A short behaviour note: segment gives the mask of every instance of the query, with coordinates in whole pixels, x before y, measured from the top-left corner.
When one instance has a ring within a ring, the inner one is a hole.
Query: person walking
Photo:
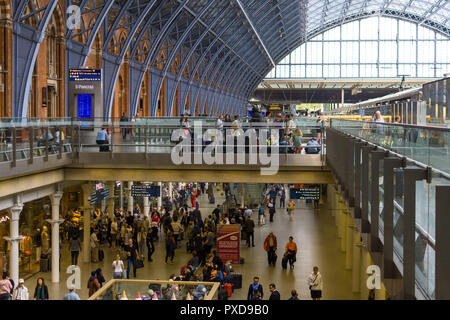
[[[273,222],[274,215],[276,212],[275,206],[273,201],[272,198],[268,204],[270,218],[270,222]]]
[[[120,256],[121,255],[117,254],[115,259],[112,264],[113,269],[113,273],[112,275],[113,279],[123,279],[124,264],[122,260],[121,261]]]
[[[254,230],[255,224],[251,216],[251,214],[245,221],[245,227],[247,235],[247,244],[249,248],[251,244],[252,247],[255,247],[254,242]]]
[[[258,213],[259,217],[259,224],[260,226],[265,225],[265,214],[266,216],[265,211],[263,205],[260,205]]]
[[[118,238],[117,240],[117,236],[119,232],[119,230],[117,220],[117,218],[114,218],[112,222],[110,227],[111,229],[110,233],[111,237],[111,248],[113,248],[114,249],[117,244]]]
[[[255,300],[255,296],[262,300],[263,296],[263,288],[261,284],[259,282],[259,277],[255,276],[253,279],[253,283],[249,285],[248,295],[247,296],[247,300]]]
[[[283,189],[279,191],[280,199],[280,208],[285,208],[285,205],[286,193],[285,189]]]
[[[0,300],[11,300],[11,292],[12,294],[14,288],[11,282],[8,278],[8,274],[7,272],[3,272],[2,274],[2,278],[0,281]]]
[[[69,293],[68,293],[64,296],[63,300],[80,300],[80,298],[78,294],[76,292],[76,288],[73,286],[69,288]]]
[[[267,253],[268,257],[268,261],[269,265],[273,264],[273,266],[275,266],[276,260],[277,240],[276,236],[274,235],[272,231],[270,231],[269,235],[265,238],[264,243],[264,249]]]
[[[97,236],[99,232],[98,233],[98,229],[97,229],[91,234],[90,238],[91,256],[91,262],[94,263],[98,262],[98,251],[99,241]]]
[[[289,217],[290,220],[294,219],[293,218],[294,211],[295,207],[294,201],[291,199],[290,199],[287,210]]]
[[[167,261],[170,256],[171,261],[170,262],[172,265],[173,263],[175,253],[176,243],[176,242],[175,238],[171,229],[170,228],[167,230],[166,237],[166,244],[165,242],[166,247],[166,251],[165,264],[167,264]]]
[[[287,256],[290,266],[291,270],[292,269],[294,268],[294,264],[296,260],[297,249],[297,245],[296,244],[293,240],[293,238],[294,237],[290,236],[288,241],[285,247],[285,253]]]
[[[81,244],[80,240],[78,236],[74,234],[70,240],[69,241],[69,249],[71,253],[71,261],[72,265],[77,265],[78,261],[79,252],[81,251]]]
[[[137,240],[138,250],[141,257],[143,257],[145,253],[146,239],[147,237],[144,226],[139,229],[139,231],[137,234]]]
[[[87,287],[89,290],[88,296],[91,297],[101,286],[96,276],[96,272],[92,270],[91,274],[90,278],[89,278]]]
[[[288,300],[292,301],[293,300],[299,300],[297,292],[294,288],[291,292],[291,296]]]
[[[313,266],[313,272],[309,275],[308,279],[308,283],[311,295],[312,300],[320,300],[322,296],[322,290],[323,286],[322,281],[322,277],[317,266]]]
[[[269,284],[269,289],[271,293],[269,300],[281,300],[281,298],[280,294],[276,288],[276,285],[274,283],[270,283],[272,284]]]
[[[137,246],[131,238],[128,241],[128,245],[125,246],[125,250],[127,253],[127,258],[128,262],[126,274],[127,275],[127,279],[129,279],[130,275],[131,264],[133,267],[133,275],[135,279],[136,277],[136,262],[138,255],[138,251]]]
[[[124,112],[123,112],[121,117],[120,118],[121,125],[120,125],[122,133],[123,141],[124,139],[125,141],[128,130],[127,125],[126,123],[128,122],[128,116],[127,118]]]
[[[154,243],[154,236],[152,232],[152,228],[148,228],[148,231],[146,237],[147,255],[148,261],[151,262],[153,261],[152,258],[151,258],[155,250]]]
[[[24,279],[19,279],[19,282],[17,288],[14,289],[12,299],[15,300],[29,300],[29,293],[28,289],[24,284]]]
[[[37,279],[37,283],[34,294],[34,300],[49,300],[48,288],[45,284],[45,282],[43,278],[41,277]]]

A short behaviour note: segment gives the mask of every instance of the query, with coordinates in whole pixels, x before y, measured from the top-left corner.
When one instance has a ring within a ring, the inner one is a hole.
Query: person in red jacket
[[[269,234],[265,239],[264,244],[264,248],[268,255],[268,261],[269,265],[272,264],[275,266],[276,260],[277,240],[276,236],[274,235],[272,231],[271,230]]]
[[[193,190],[192,191],[190,195],[191,202],[192,208],[195,208],[196,207],[196,203],[197,191]]]

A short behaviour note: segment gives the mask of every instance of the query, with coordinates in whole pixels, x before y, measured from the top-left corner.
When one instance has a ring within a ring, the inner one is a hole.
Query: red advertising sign
[[[217,253],[223,262],[231,261],[234,264],[240,264],[240,224],[232,224],[230,225],[217,225]]]

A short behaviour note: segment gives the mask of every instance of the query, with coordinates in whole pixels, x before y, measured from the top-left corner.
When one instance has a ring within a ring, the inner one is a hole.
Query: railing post
[[[427,179],[427,170],[413,167],[404,169],[404,219],[403,252],[403,299],[415,299],[415,256],[416,258],[415,250],[416,216],[416,181]]]
[[[17,156],[17,132],[16,127],[13,127],[12,130],[12,161],[11,166],[14,167],[16,166]]]
[[[29,163],[32,164],[33,162],[34,152],[33,148],[34,136],[34,130],[32,126],[28,128],[29,134]]]
[[[145,146],[145,158],[148,159],[148,133],[149,129],[147,125],[144,130],[145,140],[144,138]]]
[[[371,214],[371,235],[370,239],[369,248],[371,252],[382,252],[382,244],[379,237],[379,208],[380,204],[379,193],[379,175],[380,161],[385,157],[385,152],[377,150],[370,152],[371,162],[371,179],[369,188],[369,192],[371,192],[371,199],[370,203],[371,209],[370,216]]]
[[[393,226],[394,218],[394,168],[398,168],[402,166],[402,159],[391,157],[386,157],[384,160],[383,180],[384,184],[384,215],[383,219],[384,225],[384,238],[383,257],[384,261],[383,274],[383,279],[392,279],[397,278],[398,274],[395,273],[394,254],[394,247],[393,243],[394,239],[394,224]]]
[[[368,205],[369,183],[369,153],[372,147],[368,146],[362,146],[362,160],[361,171],[362,175],[361,186],[362,195],[361,218],[361,233],[370,233],[370,224],[368,218]]]
[[[44,161],[48,161],[48,157],[49,141],[48,137],[49,133],[49,127],[47,127],[42,131],[46,132],[45,143],[45,149],[44,154],[45,152]]]
[[[450,185],[436,185],[436,218],[435,222],[436,228],[436,240],[435,263],[435,300],[449,300],[450,298],[450,234],[448,227],[450,224],[450,217],[449,213],[450,203]]]
[[[355,146],[355,177],[354,184],[355,192],[354,196],[355,196],[354,218],[360,219],[361,217],[361,174],[362,170],[361,159],[361,150],[362,146],[366,146],[368,144],[360,141],[356,141]]]
[[[62,158],[63,148],[64,141],[63,136],[65,137],[64,130],[65,127],[64,126],[60,128],[59,139],[58,154],[57,158],[60,159]]]

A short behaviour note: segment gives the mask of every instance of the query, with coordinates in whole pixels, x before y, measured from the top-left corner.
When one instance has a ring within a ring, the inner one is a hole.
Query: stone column
[[[91,184],[82,184],[83,194],[83,209],[84,213],[83,218],[83,255],[83,260],[86,264],[90,262],[90,230],[91,216],[92,208],[89,199],[91,188]]]
[[[163,194],[162,189],[162,182],[158,182],[158,186],[160,187],[160,197],[158,197],[158,207],[162,207],[162,192]]]
[[[119,203],[119,207],[123,209],[123,183],[125,182],[121,181],[120,182],[120,194]]]
[[[46,220],[51,223],[52,227],[52,246],[51,244],[52,252],[51,256],[52,260],[52,266],[51,270],[52,274],[52,283],[59,283],[59,271],[60,267],[59,263],[60,259],[60,253],[59,246],[60,242],[59,235],[59,226],[64,220],[60,218],[59,214],[60,204],[63,195],[62,191],[59,190],[50,196],[51,203],[52,207],[52,219]]]
[[[127,197],[128,195],[128,204],[127,211],[131,212],[132,214],[133,210],[133,199],[131,191],[133,183],[132,181],[129,181],[128,184]]]
[[[173,198],[172,193],[173,195],[173,185],[170,181],[169,184],[169,197],[171,201]]]
[[[17,201],[13,207],[9,208],[10,218],[10,237],[4,237],[10,244],[10,251],[9,274],[11,279],[13,279],[16,287],[19,279],[19,243],[24,237],[19,235],[19,222],[20,214],[23,208],[23,204],[21,201]]]
[[[109,218],[111,218],[111,220],[114,216],[114,196],[115,194],[114,190],[115,186],[115,182],[113,181],[109,182],[108,183],[109,193],[109,197],[106,201],[106,205],[108,212]]]

